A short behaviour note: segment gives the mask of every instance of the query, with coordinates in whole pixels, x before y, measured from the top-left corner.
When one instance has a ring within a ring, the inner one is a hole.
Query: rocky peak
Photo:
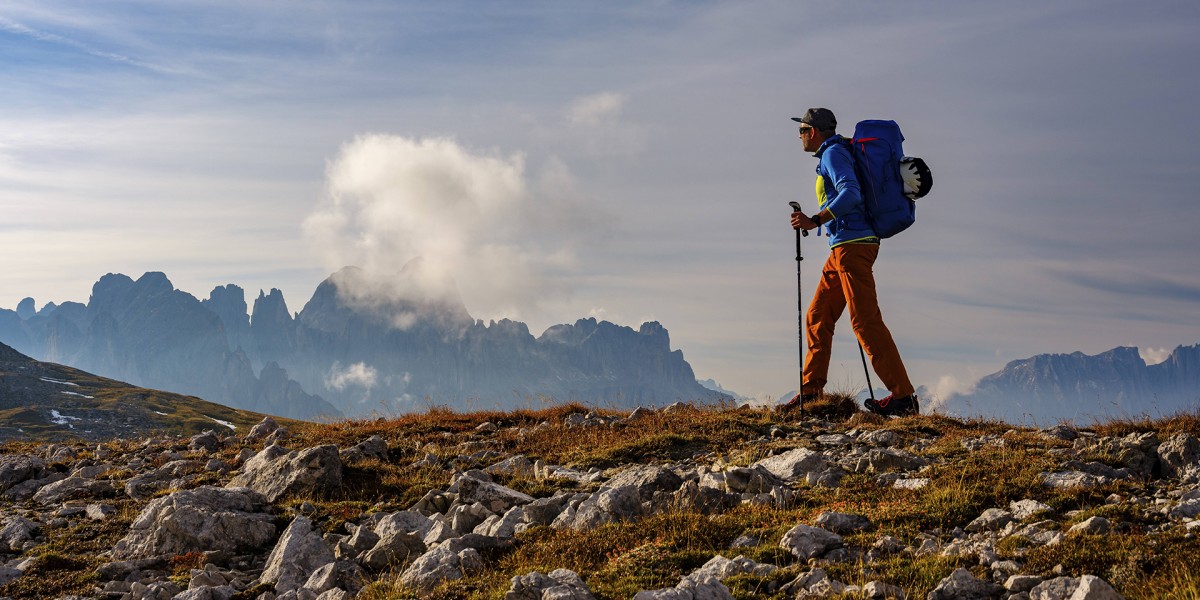
[[[34,298],[27,297],[19,302],[16,311],[18,315],[21,319],[26,320],[30,318],[36,314]]]
[[[261,291],[254,304],[251,322],[252,327],[258,327],[290,325],[292,320],[282,293],[279,289],[271,288],[269,295]]]
[[[298,322],[315,329],[332,332],[383,325],[404,330],[414,327],[432,327],[444,330],[460,330],[469,327],[474,323],[459,295],[456,284],[451,277],[425,271],[423,261],[414,258],[397,274],[386,277],[352,266],[345,267],[333,274],[320,284],[313,296],[298,315]]]
[[[243,289],[235,284],[229,284],[225,286],[218,286],[213,289],[208,299],[201,301],[202,305],[219,317],[229,338],[230,346],[236,348],[246,343],[249,337],[249,317]]]

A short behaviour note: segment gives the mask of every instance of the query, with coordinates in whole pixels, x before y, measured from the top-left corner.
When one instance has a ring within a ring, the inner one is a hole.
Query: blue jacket
[[[823,142],[815,155],[819,160],[816,170],[817,175],[816,190],[819,208],[830,212],[835,218],[822,225],[829,237],[830,247],[856,242],[878,243],[878,237],[866,218],[860,186],[855,174],[852,156],[841,135],[836,134]]]

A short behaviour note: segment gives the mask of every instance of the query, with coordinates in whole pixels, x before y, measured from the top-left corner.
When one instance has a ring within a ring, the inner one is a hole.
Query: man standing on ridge
[[[789,411],[818,398],[826,386],[835,326],[844,309],[849,308],[851,326],[874,369],[891,394],[877,401],[869,399],[865,402],[867,410],[885,416],[919,415],[919,402],[895,344],[880,312],[872,269],[879,252],[879,238],[867,218],[848,141],[836,132],[836,117],[827,108],[809,108],[802,117],[791,119],[800,123],[799,134],[804,150],[818,158],[816,185],[818,212],[810,217],[798,211],[791,214],[791,224],[794,229],[808,230],[823,226],[829,238],[830,251],[805,319],[805,330],[808,347],[800,393],[781,408]]]

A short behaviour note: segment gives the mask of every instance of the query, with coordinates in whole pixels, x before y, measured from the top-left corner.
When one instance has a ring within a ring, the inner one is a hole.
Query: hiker
[[[849,308],[851,327],[875,370],[891,394],[879,400],[865,400],[867,410],[885,416],[919,415],[919,403],[896,346],[880,312],[872,269],[879,253],[879,237],[868,221],[850,150],[843,137],[836,133],[836,118],[828,108],[809,108],[802,117],[791,119],[800,123],[799,136],[805,150],[818,158],[816,189],[819,211],[810,217],[799,211],[791,213],[792,229],[809,230],[823,226],[829,239],[830,253],[822,269],[821,278],[804,320],[808,351],[803,368],[801,391],[782,408],[790,411],[823,395],[827,380],[835,325],[845,308]]]

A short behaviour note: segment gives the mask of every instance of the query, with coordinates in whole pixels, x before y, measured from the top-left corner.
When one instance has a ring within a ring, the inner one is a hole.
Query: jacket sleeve
[[[823,207],[837,218],[861,209],[863,204],[860,187],[855,174],[851,156],[846,148],[839,144],[829,147],[822,157],[822,165],[828,178],[833,184],[834,190],[826,190],[837,192],[830,195],[831,199]]]

